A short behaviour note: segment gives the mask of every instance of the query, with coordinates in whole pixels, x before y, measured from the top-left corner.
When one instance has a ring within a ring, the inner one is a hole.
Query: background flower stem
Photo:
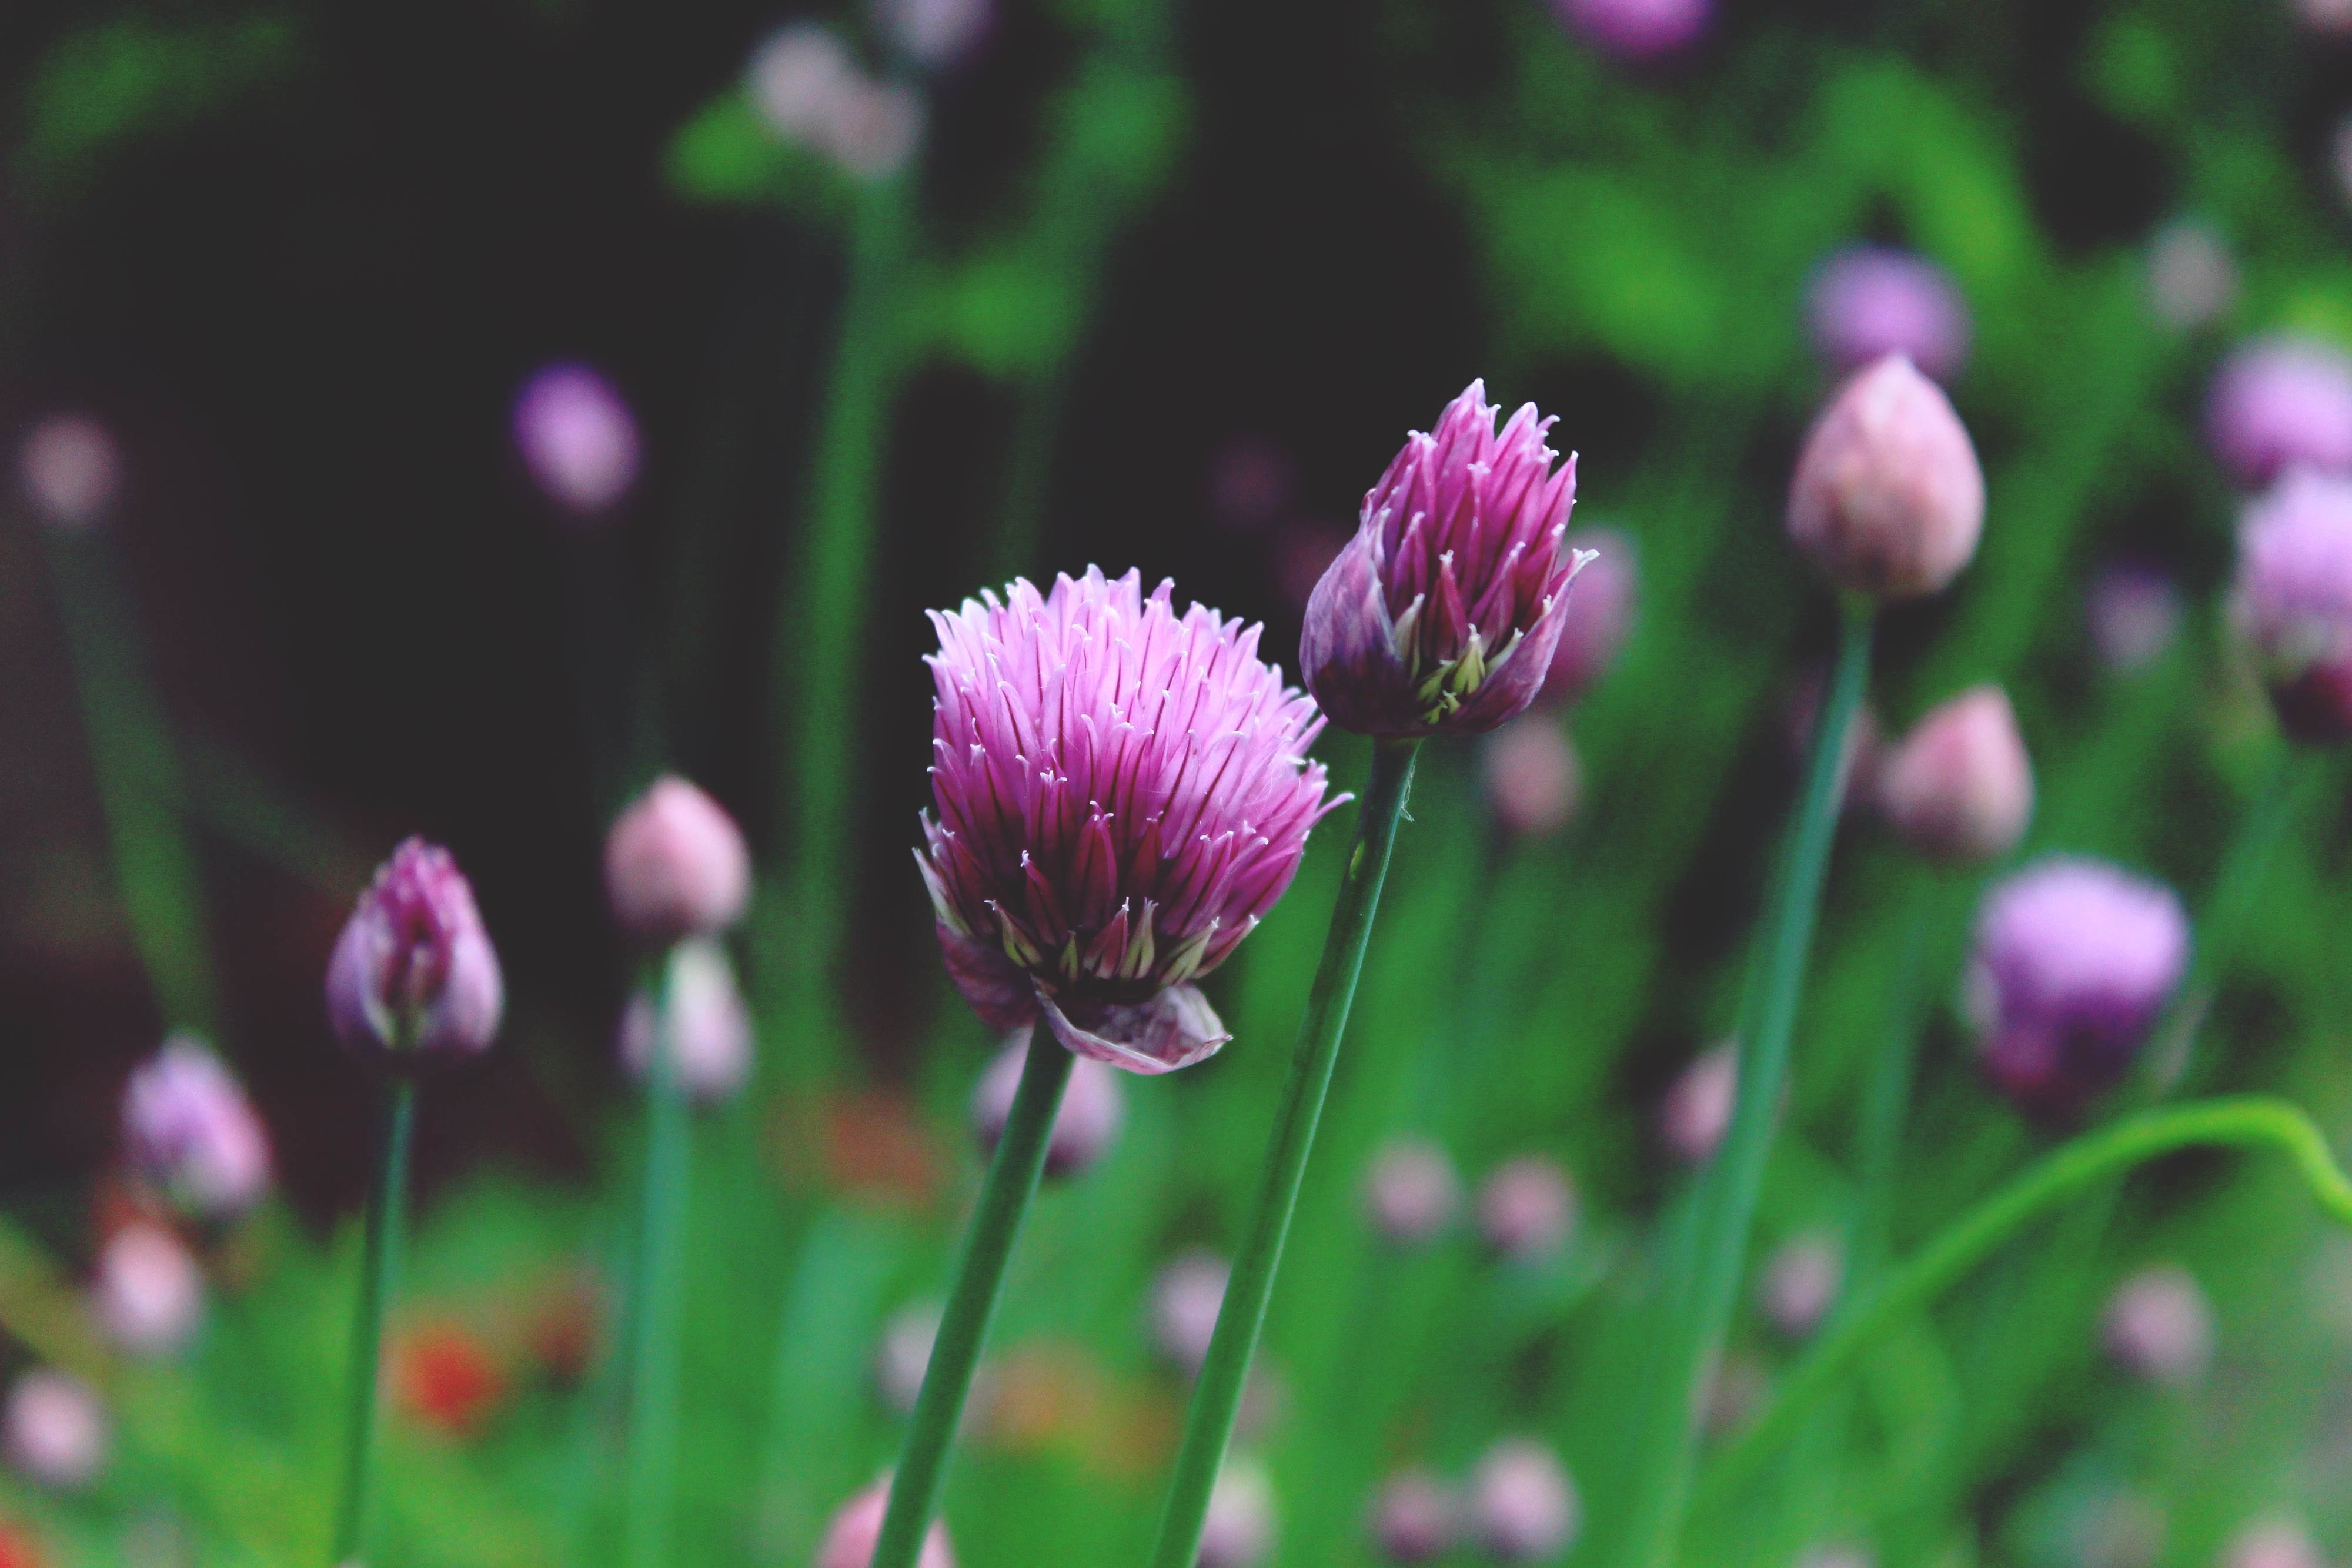
[[[349,1376],[346,1461],[331,1563],[336,1568],[362,1563],[375,1446],[383,1319],[399,1271],[417,1090],[415,1081],[404,1078],[393,1082],[386,1109],[380,1165],[366,1218],[363,1261],[352,1335]]]
[[[1075,1058],[1042,1026],[1033,1032],[1019,1086],[987,1173],[893,1477],[888,1506],[869,1568],[913,1568],[926,1530],[936,1511],[946,1462],[992,1318],[1007,1260],[1042,1173],[1054,1123]]]
[[[1227,1449],[1349,1015],[1393,846],[1410,791],[1418,741],[1381,740],[1375,743],[1370,776],[1359,812],[1356,836],[1280,1100],[1254,1206],[1192,1398],[1152,1562],[1153,1568],[1193,1568],[1210,1497]]]
[[[1665,1568],[1674,1558],[1696,1454],[1697,1392],[1713,1371],[1736,1305],[1752,1224],[1788,1070],[1794,1022],[1840,809],[1848,735],[1867,684],[1875,606],[1852,599],[1843,605],[1839,658],[1817,725],[1803,796],[1785,849],[1759,951],[1761,967],[1742,1012],[1736,1109],[1724,1144],[1700,1177],[1691,1248],[1683,1255],[1687,1274],[1671,1281],[1666,1332],[1634,1482],[1636,1490],[1621,1561],[1636,1568]]]
[[[653,1568],[666,1558],[673,1490],[684,1274],[682,1258],[690,1155],[688,1105],[678,1077],[669,1019],[670,956],[653,967],[646,989],[652,1030],[646,1075],[646,1138],[629,1364],[629,1418],[625,1474],[625,1561],[634,1568]]]

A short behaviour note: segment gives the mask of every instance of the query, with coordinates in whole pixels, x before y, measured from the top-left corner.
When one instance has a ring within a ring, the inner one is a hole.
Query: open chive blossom
[[[1168,581],[1146,596],[1136,571],[1112,580],[1093,568],[1080,580],[1065,575],[1043,596],[1025,580],[931,618],[941,641],[935,656],[933,801],[917,859],[933,902],[938,936],[951,980],[985,1022],[1008,1033],[1042,1019],[1069,1051],[1140,1073],[1162,1073],[1204,1059],[1230,1038],[1193,981],[1220,964],[1290,885],[1313,824],[1339,800],[1326,798],[1324,769],[1305,756],[1322,722],[1314,705],[1255,654],[1262,630],[1195,604],[1178,613]]]
[[[1490,731],[1525,710],[1545,685],[1561,633],[1570,581],[1591,556],[1565,543],[1575,487],[1575,456],[1558,467],[1546,438],[1553,422],[1524,404],[1497,433],[1498,409],[1485,402],[1483,382],[1475,382],[1444,410],[1433,434],[1413,433],[1363,502],[1359,531],[1319,580],[1307,607],[1300,649],[1306,685],[1334,723],[1358,733],[1399,738]]]

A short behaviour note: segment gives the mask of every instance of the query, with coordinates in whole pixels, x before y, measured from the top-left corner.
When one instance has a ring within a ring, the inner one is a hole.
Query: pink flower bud
[[[635,481],[640,465],[640,443],[635,420],[609,380],[583,363],[555,363],[536,371],[519,394],[512,413],[513,440],[531,477],[543,493],[568,511],[583,517],[605,512],[621,501]]]
[[[27,433],[18,453],[19,486],[40,521],[60,531],[76,531],[97,522],[110,508],[121,488],[122,462],[116,442],[102,424],[81,415],[59,414],[43,419]]]
[[[1675,52],[1695,43],[1706,30],[1712,18],[1713,0],[1550,0],[1557,18],[1597,49],[1629,62],[1645,61]]]
[[[55,1489],[74,1490],[89,1484],[105,1466],[110,1448],[110,1426],[97,1394],[77,1377],[52,1367],[37,1367],[21,1375],[10,1388],[0,1421],[9,1460],[30,1479]]]
[[[649,947],[660,947],[691,936],[714,936],[740,921],[751,899],[751,875],[749,851],[733,820],[709,795],[680,777],[666,774],[615,819],[606,840],[604,861],[606,888],[616,923],[633,938]]]
[[[1565,543],[1574,489],[1574,456],[1554,472],[1555,453],[1545,443],[1552,423],[1528,403],[1497,434],[1497,409],[1484,403],[1484,382],[1475,382],[1444,410],[1433,434],[1413,433],[1363,503],[1359,531],[1318,582],[1306,612],[1300,657],[1307,685],[1334,722],[1358,733],[1391,737],[1477,733],[1496,728],[1526,709],[1545,683],[1569,608],[1569,584],[1586,559]]]
[[[2263,489],[2292,467],[2303,465],[2335,473],[2352,469],[2352,359],[2334,344],[2306,336],[2279,335],[2249,340],[2233,350],[2214,377],[2205,410],[2206,435],[2217,459],[2242,489]]]
[[[2033,788],[2031,766],[2008,696],[2000,686],[1989,684],[1969,689],[1931,709],[1909,736],[1886,754],[1875,772],[1875,800],[1882,815],[1913,850],[1929,858],[1946,861],[1990,861],[2011,852],[2022,837],[2032,812]]]
[[[503,987],[499,966],[477,909],[470,885],[446,850],[414,837],[400,844],[360,898],[336,945],[325,979],[330,1024],[347,1049],[385,1069],[403,1074],[477,1056],[492,1044],[503,1012]]]
[[[1967,565],[1977,549],[1984,511],[1983,478],[1969,435],[1942,391],[1897,355],[1878,361],[1847,381],[1814,423],[1794,472],[1789,505],[1789,529],[1797,547],[1838,587],[1887,600],[1910,599],[1940,591]]]
[[[1273,1552],[1276,1525],[1272,1482],[1263,1467],[1247,1460],[1228,1460],[1213,1489],[1200,1539],[1195,1568],[1258,1568]]]
[[[2188,332],[2210,325],[2228,314],[2235,303],[2239,283],[2237,267],[2221,235],[2208,224],[2183,218],[2166,225],[2150,244],[2147,265],[2147,286],[2150,307],[2159,320],[2177,332]]]
[[[1381,1487],[1374,1501],[1369,1527],[1374,1547],[1384,1562],[1403,1565],[1427,1563],[1453,1551],[1460,1531],[1460,1503],[1453,1491],[1430,1471],[1408,1469],[1392,1475]]]
[[[2297,740],[2322,746],[2352,737],[2352,477],[2295,468],[2246,511],[2240,531],[2238,569],[2230,603],[2234,625],[2257,662],[2284,729]]]
[[[826,159],[855,178],[873,180],[904,169],[919,140],[925,117],[920,97],[902,84],[874,81],[862,70],[837,35],[822,24],[802,21],[782,27],[756,50],[749,68],[747,89],[754,110],[773,133]]]
[[[991,0],[874,0],[873,14],[877,28],[896,50],[920,69],[932,74],[952,70],[967,59],[988,31],[994,16]]]
[[[708,1104],[731,1098],[749,1079],[753,1059],[754,1026],[724,947],[706,937],[689,937],[676,946],[667,960],[667,1041],[676,1079],[688,1098]],[[623,1064],[633,1077],[644,1081],[651,1063],[656,1021],[651,996],[642,989],[632,996],[621,1020],[618,1041]]]
[[[1480,750],[1487,803],[1498,825],[1508,834],[1539,839],[1561,830],[1574,816],[1581,795],[1581,776],[1573,746],[1559,725],[1540,716],[1531,716],[1507,727],[1487,739]]]
[[[889,1483],[887,1478],[856,1495],[836,1512],[817,1552],[814,1568],[869,1568],[887,1510]],[[954,1568],[953,1555],[944,1524],[934,1522],[925,1538],[916,1568]]]
[[[1575,582],[1572,613],[1564,618],[1550,668],[1538,700],[1546,705],[1563,705],[1580,698],[1609,671],[1631,629],[1634,615],[1638,580],[1637,559],[1632,538],[1613,529],[1595,528],[1569,534],[1566,543],[1573,553],[1588,558]]]
[[[1759,1299],[1765,1316],[1780,1333],[1791,1338],[1806,1338],[1821,1323],[1835,1301],[1843,1281],[1843,1250],[1833,1233],[1819,1231],[1800,1235],[1782,1245],[1768,1260],[1759,1285]]]
[[[1552,1159],[1528,1155],[1508,1161],[1490,1174],[1478,1197],[1478,1217],[1482,1236],[1487,1247],[1503,1259],[1518,1264],[1545,1260],[1565,1247],[1578,1216],[1574,1189],[1567,1173]]]
[[[1479,1462],[1470,1481],[1469,1531],[1488,1556],[1506,1564],[1548,1561],[1566,1551],[1577,1536],[1580,1523],[1580,1501],[1567,1470],[1551,1448],[1531,1438],[1514,1438],[1496,1443]]]
[[[135,1221],[118,1229],[100,1251],[91,1297],[98,1320],[110,1337],[126,1350],[141,1354],[164,1354],[182,1349],[193,1336],[203,1315],[204,1282],[196,1262],[176,1236],[162,1226]]]
[[[2124,560],[2103,569],[2094,581],[2085,604],[2092,645],[2100,664],[2111,672],[2128,675],[2150,666],[2170,648],[2178,633],[2181,614],[2179,593],[2169,577],[2152,566]]]
[[[2102,1321],[2102,1335],[2108,1353],[2124,1369],[2151,1383],[2168,1387],[2184,1387],[2200,1380],[2212,1356],[2214,1333],[2211,1308],[2193,1276],[2175,1265],[2143,1269],[2122,1282],[2108,1301]]]
[[[1075,1062],[1048,1140],[1045,1174],[1053,1179],[1075,1176],[1093,1168],[1116,1142],[1124,1122],[1124,1091],[1115,1068],[1083,1056]],[[973,1130],[983,1156],[992,1155],[1009,1115],[1028,1052],[1024,1037],[1013,1039],[982,1074],[976,1088],[971,1107]]]
[[[2301,1521],[2289,1517],[2272,1517],[2253,1520],[2241,1527],[2231,1538],[2223,1554],[2222,1568],[2326,1568],[2326,1559]]]
[[[1659,1104],[1659,1135],[1668,1153],[1682,1165],[1697,1166],[1710,1158],[1728,1128],[1736,1103],[1738,1071],[1737,1042],[1727,1040],[1706,1051],[1676,1078]]]
[[[1815,352],[1832,371],[1843,376],[1890,356],[1902,356],[1936,381],[1948,382],[1967,361],[1971,332],[1969,308],[1944,271],[1923,256],[1887,246],[1862,246],[1840,251],[1821,265],[1808,288],[1808,324]]]
[[[1151,1287],[1150,1323],[1154,1345],[1166,1361],[1188,1374],[1196,1374],[1205,1359],[1230,1277],[1229,1262],[1202,1249],[1182,1253],[1161,1268]]]
[[[126,1085],[121,1107],[129,1155],[142,1176],[189,1217],[219,1222],[247,1212],[267,1194],[272,1176],[268,1137],[239,1084],[219,1060],[195,1036],[183,1032],[167,1037],[156,1056],[133,1071]]]
[[[1454,1163],[1442,1146],[1425,1138],[1403,1137],[1391,1141],[1375,1155],[1365,1181],[1364,1198],[1368,1217],[1377,1235],[1394,1247],[1413,1248],[1428,1244],[1452,1222],[1461,1202],[1461,1186]]]

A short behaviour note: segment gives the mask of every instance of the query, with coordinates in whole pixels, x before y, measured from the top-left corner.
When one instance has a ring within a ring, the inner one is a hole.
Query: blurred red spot
[[[12,1521],[0,1521],[0,1568],[47,1568],[47,1559],[29,1532]]]
[[[475,1434],[487,1422],[506,1392],[506,1377],[480,1339],[463,1325],[442,1321],[417,1326],[400,1335],[394,1351],[393,1382],[395,1397],[402,1409],[422,1425],[449,1437],[462,1437]]]

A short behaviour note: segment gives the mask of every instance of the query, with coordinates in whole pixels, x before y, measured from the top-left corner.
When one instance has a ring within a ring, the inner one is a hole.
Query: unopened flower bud
[[[1883,600],[1915,598],[1939,591],[1969,561],[1977,547],[1984,513],[1984,482],[1969,436],[1941,389],[1898,355],[1877,361],[1847,381],[1813,424],[1798,463],[1791,486],[1787,523],[1794,544],[1838,587]]]
[[[834,1515],[816,1555],[814,1568],[869,1568],[888,1507],[889,1485],[887,1477],[853,1497]],[[934,1521],[925,1538],[916,1568],[954,1568],[954,1560],[944,1523]]]
[[[1375,1549],[1385,1563],[1404,1565],[1427,1563],[1452,1552],[1460,1533],[1460,1504],[1453,1490],[1430,1471],[1408,1469],[1389,1478],[1374,1499],[1369,1528]]]
[[[785,26],[761,46],[750,64],[747,87],[754,110],[775,135],[828,159],[843,172],[859,179],[883,178],[904,168],[919,141],[925,118],[920,96],[903,84],[873,80],[858,65],[838,36],[822,24],[804,21]]]
[[[592,368],[579,363],[556,363],[537,371],[518,394],[512,415],[513,440],[529,473],[541,491],[566,510],[583,517],[608,511],[625,496],[636,479],[640,463],[640,442],[635,417],[611,382]]]
[[[2339,39],[2352,36],[2352,0],[2293,0],[2293,10],[2298,21],[2308,30],[2323,37]]]
[[[2266,682],[2284,728],[2295,739],[2322,746],[2352,737],[2352,477],[2297,469],[2287,474],[2264,497],[2248,508],[2241,527],[2237,576],[2231,593],[2231,618]]]
[[[994,9],[990,0],[874,0],[873,13],[877,26],[896,50],[925,72],[938,73],[954,69],[970,56],[989,29]]]
[[[81,415],[60,414],[43,419],[27,433],[18,452],[19,486],[39,521],[60,531],[78,531],[101,519],[121,489],[121,460],[115,440],[101,423]]]
[[[1697,1166],[1711,1157],[1728,1128],[1736,1103],[1738,1071],[1737,1041],[1727,1041],[1711,1048],[1689,1064],[1669,1087],[1659,1108],[1659,1134],[1668,1153],[1682,1165]]]
[[[1229,1262],[1202,1249],[1182,1253],[1161,1269],[1151,1288],[1150,1323],[1154,1345],[1167,1361],[1188,1374],[1196,1374],[1205,1359],[1230,1277]]]
[[[2326,1568],[2326,1558],[2301,1521],[2291,1517],[2268,1517],[2248,1521],[2231,1537],[2222,1558],[2222,1568]]]
[[[1094,1168],[1116,1141],[1125,1120],[1124,1092],[1118,1070],[1099,1061],[1081,1056],[1075,1061],[1048,1140],[1044,1173],[1049,1179],[1074,1176]],[[992,1155],[1010,1114],[1028,1054],[1026,1033],[1015,1036],[981,1076],[971,1105],[973,1131],[983,1157]]]
[[[331,1024],[346,1049],[397,1074],[471,1058],[487,1050],[496,1036],[504,1002],[499,961],[479,917],[470,886],[447,851],[414,837],[398,847],[361,897],[337,944],[326,977],[326,1002]]]
[[[2252,340],[2234,350],[2215,375],[2205,409],[2206,436],[2217,459],[2243,490],[2260,491],[2292,468],[2303,465],[2337,474],[2352,468],[2352,359],[2333,343],[2305,336],[2279,335]]]
[[[749,851],[734,821],[709,794],[682,778],[666,774],[617,817],[607,836],[604,862],[607,893],[616,922],[634,940],[656,948],[691,936],[714,936],[740,921],[750,901],[751,876]]]
[[[2031,765],[2008,696],[1999,685],[1988,684],[1969,689],[1931,709],[1908,737],[1884,755],[1874,775],[1875,800],[1881,813],[1908,845],[1921,855],[1942,861],[1990,861],[2009,853],[2022,837],[2032,811],[2033,790]]]
[[[1714,0],[1550,0],[1557,17],[1595,48],[1623,60],[1637,63],[1669,55],[1694,44],[1706,30],[1713,15]]]
[[[1807,1337],[1818,1327],[1836,1300],[1843,1280],[1843,1251],[1833,1233],[1808,1232],[1786,1242],[1768,1261],[1759,1285],[1759,1298],[1765,1315],[1781,1333],[1792,1338]]]
[[[1901,355],[1937,382],[1948,382],[1967,361],[1971,333],[1969,309],[1949,278],[1938,266],[1916,254],[1885,246],[1861,246],[1837,252],[1820,266],[1808,290],[1808,327],[1815,352],[1832,371],[1843,376],[1891,355]]]
[[[1265,1469],[1251,1460],[1229,1460],[1214,1482],[1202,1530],[1195,1568],[1258,1568],[1273,1552],[1276,1523],[1273,1488]]]
[[[2162,1386],[2183,1387],[2200,1380],[2212,1355],[2214,1333],[2211,1308],[2193,1276],[2180,1267],[2166,1265],[2146,1268],[2124,1281],[2110,1298],[2102,1319],[2102,1335],[2106,1350],[2118,1364],[2137,1376]]]
[[[166,1228],[144,1221],[127,1224],[116,1231],[99,1253],[91,1296],[97,1317],[110,1337],[128,1351],[141,1354],[165,1354],[182,1349],[194,1334],[204,1310],[203,1276],[185,1246]]]
[[[2147,266],[2147,285],[2150,306],[2159,320],[2175,331],[2189,332],[2211,324],[2226,315],[2235,303],[2239,283],[2237,267],[2222,237],[2210,225],[2184,218],[2167,225],[2150,245]]]
[[[1540,1261],[1561,1250],[1574,1228],[1577,1212],[1575,1192],[1569,1176],[1556,1162],[1543,1156],[1527,1155],[1508,1161],[1490,1174],[1478,1197],[1478,1218],[1482,1236],[1488,1248],[1507,1260],[1524,1264]]]
[[[9,1390],[0,1425],[5,1427],[5,1444],[9,1462],[32,1479],[53,1488],[70,1490],[89,1484],[105,1466],[110,1448],[110,1425],[96,1393],[79,1379],[52,1367],[37,1367],[21,1375]]]
[[[1581,793],[1581,777],[1573,745],[1559,725],[1537,715],[1505,727],[1483,743],[1481,758],[1486,798],[1498,826],[1513,836],[1537,838],[1558,831],[1574,817]]]
[[[1375,1154],[1364,1185],[1364,1203],[1372,1228],[1386,1242],[1399,1248],[1415,1248],[1430,1242],[1451,1223],[1461,1203],[1461,1185],[1453,1161],[1441,1145],[1425,1138],[1400,1137]]]
[[[141,1175],[183,1212],[195,1218],[219,1222],[247,1212],[267,1194],[272,1175],[268,1138],[238,1082],[215,1054],[192,1034],[178,1031],[165,1039],[157,1055],[133,1071],[125,1087],[122,1108],[124,1133],[131,1160]]]
[[[2134,674],[2151,665],[2170,648],[2178,633],[2181,617],[2180,596],[2171,579],[2160,570],[2143,563],[2120,561],[2103,569],[2094,580],[2085,604],[2092,646],[2101,665],[2119,674]]]
[[[1480,1459],[1470,1483],[1469,1531],[1487,1556],[1507,1564],[1549,1561],[1567,1550],[1580,1531],[1581,1504],[1566,1468],[1549,1447],[1528,1437],[1498,1442]]]
[[[724,946],[708,937],[690,937],[677,944],[668,957],[664,1011],[667,1043],[677,1082],[690,1099],[708,1104],[731,1098],[749,1078],[753,1058],[753,1023]],[[624,1065],[634,1078],[645,1080],[653,1059],[656,1019],[651,995],[641,989],[632,997],[622,1017],[618,1047]]]
[[[1633,624],[1638,584],[1638,561],[1633,539],[1613,528],[1596,528],[1570,533],[1567,547],[1588,560],[1574,582],[1573,612],[1564,618],[1549,671],[1538,700],[1548,706],[1570,704],[1589,691],[1611,668]]]

